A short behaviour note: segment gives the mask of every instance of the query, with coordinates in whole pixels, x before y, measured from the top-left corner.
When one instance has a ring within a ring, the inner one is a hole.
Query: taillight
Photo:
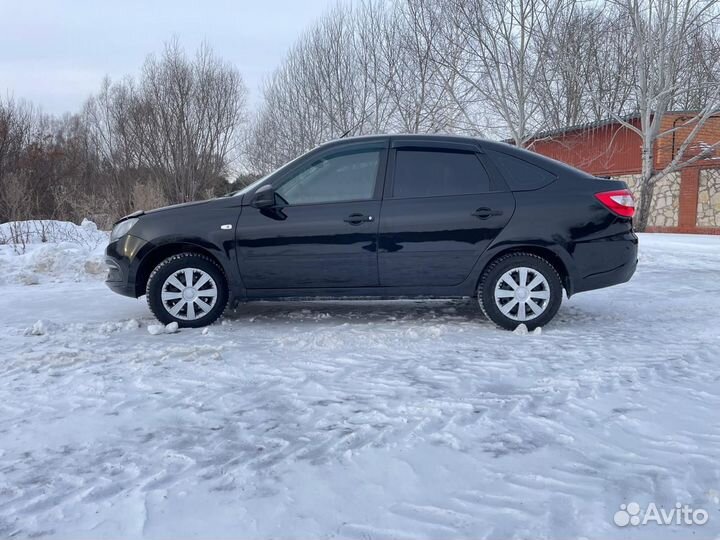
[[[632,193],[627,189],[619,190],[598,193],[594,195],[601,203],[614,213],[623,217],[633,217],[635,210],[635,202]]]

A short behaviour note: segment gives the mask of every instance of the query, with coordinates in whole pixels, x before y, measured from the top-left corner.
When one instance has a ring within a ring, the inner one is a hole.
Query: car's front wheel
[[[224,274],[217,264],[210,258],[196,253],[180,253],[167,258],[152,271],[147,282],[146,295],[148,304],[155,317],[164,324],[175,322],[181,327],[199,327],[211,324],[224,312],[228,298],[228,288]]]
[[[556,269],[546,260],[539,256],[529,253],[511,253],[499,257],[490,263],[482,275],[478,289],[478,298],[481,308],[487,317],[500,327],[511,330],[523,323],[530,330],[546,325],[555,315],[562,301],[562,281]]]

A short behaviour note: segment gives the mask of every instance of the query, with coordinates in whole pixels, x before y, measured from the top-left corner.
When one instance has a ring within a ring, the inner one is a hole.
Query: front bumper
[[[137,237],[128,234],[107,245],[105,262],[109,269],[105,282],[112,291],[125,296],[138,297],[135,280],[141,259],[140,255],[150,247],[149,243]]]

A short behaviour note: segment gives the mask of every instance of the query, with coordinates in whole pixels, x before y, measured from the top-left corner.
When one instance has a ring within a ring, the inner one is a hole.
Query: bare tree
[[[4,98],[0,97],[0,177],[17,167],[17,162],[23,151],[30,143],[37,125],[37,112],[29,103],[16,100],[10,97]]]
[[[149,208],[155,208],[165,206],[169,203],[165,198],[163,191],[159,185],[155,182],[151,181],[147,183],[137,183],[133,188],[132,194],[134,207],[138,209]]]
[[[604,103],[602,86],[590,85],[588,89],[594,103],[604,109],[605,113],[627,129],[637,134],[641,141],[642,169],[639,181],[639,203],[635,227],[641,231],[647,227],[655,186],[661,179],[713,154],[720,144],[719,140],[706,145],[697,138],[707,121],[720,111],[720,87],[716,69],[688,69],[687,62],[696,55],[697,42],[713,42],[712,36],[717,35],[718,0],[619,0],[613,4],[617,12],[615,32],[625,32],[632,37],[626,55],[632,66],[626,73],[625,86],[630,89],[632,103],[638,123]],[[664,118],[674,104],[688,98],[688,89],[698,89],[697,109],[680,122],[670,126],[665,125]],[[675,151],[666,165],[658,169],[657,150],[659,141],[674,134],[676,138]]]
[[[355,4],[339,4],[329,11],[295,43],[281,65],[266,83],[263,92],[264,102],[253,121],[246,147],[248,169],[254,172],[267,172],[322,142],[341,136],[388,132],[432,132],[456,130],[460,124],[458,107],[451,93],[457,77],[454,71],[440,65],[431,58],[433,44],[429,34],[437,29],[435,23],[411,3],[366,0]]]
[[[130,212],[132,207],[131,200],[132,185],[137,179],[133,172],[139,170],[142,158],[142,149],[139,143],[139,136],[132,117],[134,104],[137,100],[134,82],[129,78],[114,84],[107,77],[103,82],[99,93],[89,99],[84,108],[84,120],[88,128],[90,145],[101,164],[104,182],[115,198],[120,215]]]
[[[247,92],[239,72],[215,57],[207,45],[201,46],[193,60],[189,59],[177,42],[173,41],[167,45],[161,58],[148,57],[138,82],[128,78],[118,83],[105,82],[100,93],[86,104],[85,114],[96,149],[117,193],[124,194],[123,211],[130,211],[135,205],[133,187],[138,183],[146,186],[159,186],[164,197],[142,197],[147,201],[185,202],[199,197],[217,176],[229,173],[229,166],[238,148],[240,128],[246,120],[245,108]]]
[[[341,136],[386,130],[393,112],[392,104],[387,97],[387,77],[384,71],[381,40],[386,37],[382,30],[387,18],[384,4],[362,3],[356,7],[340,4],[329,11],[295,43],[281,65],[266,83],[264,89],[264,103],[254,121],[247,148],[250,169],[256,172],[266,172],[324,141]]]
[[[13,173],[5,176],[0,195],[0,212],[5,215],[10,223],[9,230],[9,241],[17,252],[24,252],[26,244],[29,240],[31,230],[28,223],[23,221],[28,216],[33,214],[37,207],[37,201],[35,195],[31,190],[26,175]]]
[[[26,188],[28,183],[27,178],[21,181],[20,176],[21,161],[27,149],[35,137],[37,126],[37,113],[28,103],[18,102],[11,98],[4,99],[0,97],[0,197],[2,197],[2,204],[0,208],[0,221],[18,219],[18,206],[22,201],[17,200],[18,195]]]
[[[55,219],[81,220],[90,217],[106,228],[116,218],[137,208],[137,204],[150,205],[187,201],[228,190],[225,178],[233,172],[241,129],[245,120],[246,89],[237,69],[219,60],[207,46],[202,46],[193,58],[188,58],[176,42],[170,42],[159,59],[149,57],[139,78],[127,77],[115,83],[105,79],[99,92],[86,103],[82,114],[51,117],[22,102],[0,98],[0,220]]]
[[[701,27],[692,35],[688,37],[689,44],[685,60],[680,67],[684,74],[678,79],[681,83],[680,87],[671,106],[673,110],[690,111],[702,109],[711,99],[716,86],[707,82],[720,78],[720,37],[717,26],[713,23]]]
[[[446,67],[452,69],[467,87],[459,104],[463,108],[480,109],[500,131],[506,133],[516,145],[522,147],[537,133],[545,127],[536,91],[544,78],[553,78],[546,71],[552,63],[548,61],[551,50],[553,33],[560,24],[562,15],[572,15],[576,0],[451,0],[435,6],[435,11],[444,15],[443,33],[445,43],[449,43],[453,50],[450,61],[443,50],[437,50],[434,59]],[[438,0],[424,0],[429,3]]]
[[[136,106],[142,110],[139,132],[141,143],[145,151],[144,160],[172,202],[183,202],[195,199],[203,188],[217,175],[222,174],[237,143],[238,128],[245,120],[246,90],[239,72],[215,57],[207,45],[201,46],[194,59],[189,60],[177,42],[170,42],[160,60],[151,57],[145,64],[140,87],[140,101]]]
[[[451,57],[452,49],[443,46],[439,35],[440,23],[431,6],[422,1],[413,0],[403,3],[396,3],[384,26],[385,38],[381,41],[383,45],[384,69],[388,97],[394,108],[393,128],[398,131],[412,133],[430,133],[461,130],[462,116],[453,92],[457,88],[458,80],[456,72],[446,66],[455,62]],[[445,62],[439,62],[433,57],[441,51]]]
[[[546,59],[540,69],[540,76],[535,92],[543,123],[546,129],[557,130],[607,119],[607,109],[621,113],[628,112],[631,94],[627,81],[632,79],[631,64],[627,53],[632,38],[630,33],[618,31],[617,13],[590,6],[577,5],[575,9],[560,14],[557,27],[549,36],[550,42]],[[600,103],[596,103],[588,93],[592,87]]]
[[[386,75],[379,52],[384,38],[383,28],[388,19],[384,4],[365,2],[357,5],[338,5],[322,18],[300,41],[305,45],[298,49],[296,61],[301,70],[301,80],[309,88],[310,110],[317,110],[323,120],[320,126],[323,140],[341,136],[386,130],[392,111],[392,105],[387,98]]]

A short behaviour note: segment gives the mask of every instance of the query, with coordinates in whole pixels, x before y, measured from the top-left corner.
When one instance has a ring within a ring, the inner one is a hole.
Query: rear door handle
[[[494,210],[490,208],[485,207],[481,207],[471,214],[480,219],[486,219],[492,216],[499,216],[503,214],[503,211],[499,210]]]
[[[359,225],[364,222],[373,222],[373,216],[367,216],[363,214],[359,213],[353,213],[343,220],[352,225]]]

